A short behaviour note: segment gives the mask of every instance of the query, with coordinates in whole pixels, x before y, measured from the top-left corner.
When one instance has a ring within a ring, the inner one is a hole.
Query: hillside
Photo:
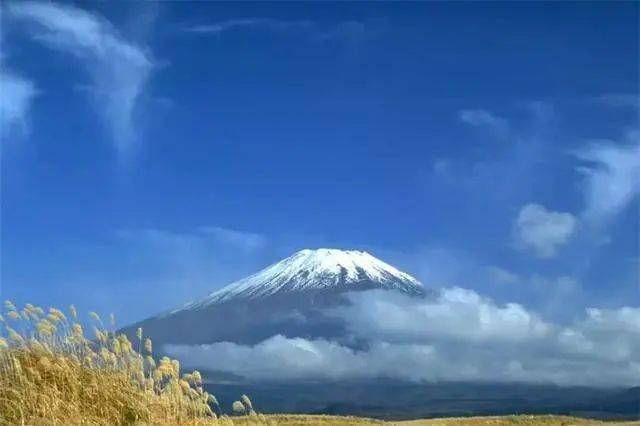
[[[224,341],[246,344],[255,344],[277,334],[293,337],[311,336],[315,338],[340,339],[346,334],[343,321],[327,314],[326,309],[345,303],[344,293],[376,289],[393,291],[414,297],[422,297],[431,293],[417,279],[368,253],[354,250],[326,249],[305,249],[269,266],[258,272],[215,291],[203,298],[134,324],[121,331],[132,338],[137,328],[142,327],[160,348],[165,344],[207,344]]]

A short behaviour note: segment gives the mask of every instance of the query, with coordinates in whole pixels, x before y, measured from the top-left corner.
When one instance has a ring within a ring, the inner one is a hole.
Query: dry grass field
[[[46,310],[29,304],[20,310],[7,301],[0,320],[0,425],[66,426],[75,425],[167,425],[202,426],[219,424],[228,425],[350,425],[384,424],[384,422],[366,418],[306,415],[265,415],[254,412],[250,398],[242,394],[230,407],[219,407],[216,398],[203,390],[200,372],[181,373],[179,361],[166,358],[154,359],[152,342],[144,337],[143,330],[139,328],[136,341],[132,342],[125,336],[116,334],[114,318],[108,330],[96,313],[90,314],[94,337],[87,339],[74,307],[70,308],[68,314],[53,308]],[[421,420],[386,424],[409,425],[473,426],[480,425],[596,425],[605,423],[565,417],[539,416],[498,417]]]
[[[96,313],[90,314],[94,337],[87,338],[73,305],[67,314],[55,308],[44,309],[28,304],[19,310],[10,302],[6,302],[0,320],[4,329],[0,335],[0,425],[65,425],[76,424],[99,425],[162,424],[177,424],[198,420],[219,420],[211,408],[217,406],[216,398],[204,391],[199,371],[181,374],[179,361],[166,358],[154,359],[151,341],[144,338],[143,331],[139,328],[136,341],[132,342],[125,336],[114,333],[116,320],[112,317],[108,328]],[[243,395],[234,404],[235,413],[253,413],[250,400]]]
[[[350,426],[361,425],[384,424],[384,422],[378,420],[363,418],[344,416],[316,415],[289,415],[281,414],[279,415],[267,415],[257,419],[249,417],[239,418],[233,418],[235,425],[247,425],[270,424],[291,426],[304,425],[327,425]],[[266,423],[259,423],[263,421]]]
[[[640,422],[605,422],[560,416],[514,416],[492,417],[481,417],[438,419],[428,419],[397,422],[383,422],[371,419],[361,419],[350,417],[318,416],[283,416],[265,416],[269,420],[274,420],[276,424],[291,425],[353,425],[382,424],[402,426],[514,426],[553,426],[604,425],[609,426],[622,425],[627,426],[640,425]]]
[[[618,425],[623,425],[627,426],[636,425],[640,425],[640,422],[605,422],[593,420],[581,419],[573,417],[557,416],[537,416],[522,415],[518,416],[480,417],[417,420],[391,423],[395,425],[412,426],[494,426],[552,426],[605,425],[609,426]]]
[[[290,426],[305,425],[335,425],[350,426],[378,424],[382,425],[405,426],[539,426],[578,426],[582,425],[591,426],[601,425],[606,426],[614,426],[619,425],[627,426],[640,425],[640,422],[605,422],[562,416],[529,416],[525,415],[517,416],[485,417],[454,418],[442,419],[428,419],[394,422],[387,422],[371,419],[352,417],[309,415],[267,415],[263,416],[233,417],[228,420],[234,425],[286,425]],[[192,425],[206,425],[211,423],[205,422],[197,422]]]

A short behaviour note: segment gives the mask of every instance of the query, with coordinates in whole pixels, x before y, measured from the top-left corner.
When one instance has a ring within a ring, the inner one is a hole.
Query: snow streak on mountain
[[[339,292],[354,291],[376,288],[399,291],[412,295],[420,295],[425,292],[421,283],[411,276],[378,259],[363,251],[350,251],[335,249],[321,249],[313,250],[305,249],[248,277],[233,283],[211,294],[202,300],[186,305],[182,310],[199,309],[213,304],[240,299],[255,299],[288,293],[330,290]]]
[[[350,338],[343,319],[331,314],[332,309],[350,303],[344,295],[350,292],[369,290],[389,290],[417,297],[428,296],[432,294],[414,278],[365,252],[333,249],[312,250],[303,250],[248,277],[227,286],[202,299],[187,304],[182,307],[142,321],[123,330],[133,338],[138,327],[160,347],[164,344],[205,344],[223,341],[254,345],[276,334],[288,337],[320,338],[337,340]]]

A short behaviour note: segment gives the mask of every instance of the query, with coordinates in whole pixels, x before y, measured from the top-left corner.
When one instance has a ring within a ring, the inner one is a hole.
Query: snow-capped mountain
[[[400,291],[412,295],[419,295],[425,293],[421,283],[411,276],[403,272],[363,251],[331,249],[322,249],[313,250],[305,249],[250,276],[235,282],[211,294],[202,300],[188,304],[182,309],[198,309],[212,304],[241,299],[253,299],[294,292],[311,292],[324,290],[353,291],[375,288]]]
[[[410,296],[421,297],[430,294],[418,280],[365,252],[359,251],[331,249],[311,250],[303,250],[252,275],[229,285],[204,298],[132,325],[122,331],[134,337],[137,327],[142,327],[146,336],[151,337],[158,346],[168,343],[203,344],[221,341],[254,344],[274,335],[279,334],[291,337],[310,337],[339,339],[346,334],[345,324],[330,313],[332,308],[350,302],[343,295],[350,292],[377,289],[401,292]]]

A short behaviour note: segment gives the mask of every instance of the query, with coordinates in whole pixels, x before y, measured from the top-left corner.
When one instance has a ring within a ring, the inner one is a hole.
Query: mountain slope
[[[229,285],[200,300],[189,303],[182,307],[143,321],[124,330],[128,334],[132,334],[137,327],[142,327],[147,335],[157,343],[205,344],[220,341],[229,341],[246,344],[254,344],[276,334],[281,334],[289,337],[326,338],[339,339],[345,335],[345,327],[339,319],[326,314],[326,309],[349,302],[342,295],[347,292],[380,289],[399,292],[420,298],[428,293],[418,280],[365,252],[333,249],[312,250],[303,250],[252,275]]]
[[[419,295],[425,293],[421,283],[411,276],[376,258],[365,252],[359,251],[347,251],[335,249],[321,249],[313,250],[305,249],[248,277],[231,284],[211,294],[203,300],[188,304],[182,309],[198,309],[217,303],[240,299],[254,299],[294,292],[312,292],[321,290],[356,291],[369,288],[377,288],[400,291],[412,295]]]

